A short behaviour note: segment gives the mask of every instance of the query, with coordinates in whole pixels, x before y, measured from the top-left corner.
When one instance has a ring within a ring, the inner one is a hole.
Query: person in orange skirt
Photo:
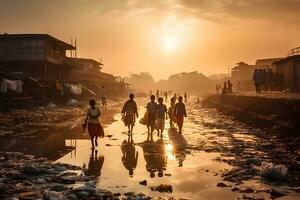
[[[88,129],[88,132],[91,139],[92,147],[92,149],[96,148],[94,147],[99,145],[98,144],[97,141],[98,137],[104,138],[104,131],[102,126],[99,120],[100,115],[102,114],[101,110],[97,107],[96,106],[96,101],[92,99],[89,103],[90,104],[90,108],[87,111],[87,116],[83,127],[85,131],[87,125]]]
[[[174,114],[175,114],[177,120],[177,124],[179,129],[179,133],[182,133],[182,129],[183,125],[184,117],[187,117],[185,105],[182,101],[183,101],[183,97],[181,95],[178,99],[179,102],[175,104],[175,110]]]

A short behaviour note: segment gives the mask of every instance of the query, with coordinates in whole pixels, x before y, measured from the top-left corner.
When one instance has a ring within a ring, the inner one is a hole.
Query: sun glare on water
[[[163,46],[164,44],[164,49],[168,51],[173,51],[177,49],[178,41],[177,43],[177,38],[173,37],[166,37],[165,39],[164,37]]]

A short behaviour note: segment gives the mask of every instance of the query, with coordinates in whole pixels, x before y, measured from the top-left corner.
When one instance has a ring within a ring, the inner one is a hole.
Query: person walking
[[[184,96],[184,100],[186,104],[187,102],[187,97],[188,99],[187,94],[185,91]]]
[[[128,133],[131,134],[132,134],[133,128],[134,127],[136,118],[138,118],[139,115],[138,114],[137,105],[135,101],[134,100],[134,94],[131,93],[129,96],[129,100],[127,101],[126,102],[123,107],[121,112],[123,116],[122,115],[122,119],[124,122],[125,126],[129,127],[128,128]]]
[[[168,110],[169,119],[170,127],[173,128],[174,128],[174,123],[176,123],[176,118],[174,114],[175,112],[175,108],[176,100],[175,98],[171,98],[171,101],[170,106]]]
[[[261,83],[262,79],[261,76],[261,72],[257,69],[255,69],[252,79],[253,80],[256,92],[256,93],[260,94],[261,92]]]
[[[158,136],[160,135],[161,139],[163,137],[163,133],[165,126],[165,120],[169,119],[168,118],[167,108],[165,104],[163,104],[163,99],[161,96],[158,100],[159,105],[158,103],[157,108],[156,119],[155,123],[158,131]]]
[[[88,108],[87,113],[87,115],[84,123],[83,126],[84,132],[87,126],[88,130],[88,132],[91,140],[92,148],[93,149],[96,147],[94,146],[98,146],[98,142],[97,141],[98,137],[104,138],[104,131],[102,126],[99,120],[100,115],[102,114],[101,110],[97,107],[96,106],[96,101],[92,99],[89,103],[90,104],[90,108]]]
[[[184,117],[188,117],[187,116],[185,105],[182,101],[183,101],[183,97],[181,96],[179,96],[178,101],[180,102],[176,103],[175,108],[175,115],[176,117],[179,130],[179,133],[182,133],[182,129],[184,120]]]
[[[222,95],[223,95],[227,94],[228,90],[227,88],[227,84],[228,83],[224,82],[224,85],[222,89]]]
[[[156,96],[152,95],[150,97],[150,102],[148,103],[146,109],[147,107],[148,117],[148,122],[147,126],[148,132],[149,133],[152,135],[154,130],[155,130],[156,126],[155,128],[155,124],[157,109],[157,103],[155,101],[155,97]]]

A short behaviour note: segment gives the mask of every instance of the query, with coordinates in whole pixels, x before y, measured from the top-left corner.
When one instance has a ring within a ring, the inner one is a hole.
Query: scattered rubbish
[[[55,104],[50,102],[47,106],[47,107],[52,108],[56,108],[58,106]]]
[[[74,99],[70,99],[67,103],[66,105],[69,106],[80,106],[81,105],[80,102]]]
[[[173,187],[170,185],[164,184],[162,184],[158,186],[153,186],[149,188],[153,191],[157,191],[163,193],[172,193],[173,191]]]
[[[262,162],[261,169],[261,176],[269,179],[278,180],[285,180],[288,170],[286,166],[284,165],[275,165],[271,163],[266,162]]]

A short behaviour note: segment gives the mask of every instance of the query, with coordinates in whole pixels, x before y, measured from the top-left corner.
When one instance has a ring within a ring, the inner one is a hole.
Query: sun
[[[177,49],[177,46],[178,42],[176,37],[170,37],[172,36],[164,38],[163,43],[164,49],[168,51],[173,51]]]

